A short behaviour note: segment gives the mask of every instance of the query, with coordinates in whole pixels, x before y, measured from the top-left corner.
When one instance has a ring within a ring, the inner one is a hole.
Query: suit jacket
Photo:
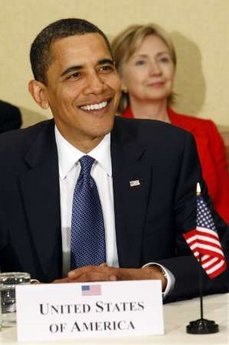
[[[203,193],[205,195],[206,189],[201,179],[200,168],[192,135],[180,129],[158,121],[144,120],[130,120],[117,117],[111,136],[111,148],[117,244],[120,267],[140,267],[145,263],[155,261],[162,264],[173,272],[176,278],[176,287],[167,301],[192,297],[198,294],[198,264],[183,239],[182,233],[196,227],[196,203],[195,190],[197,181],[201,182]],[[3,134],[0,138],[0,264],[2,271],[28,271],[33,277],[45,282],[49,282],[62,276],[62,259],[58,159],[54,131],[54,122],[49,120],[24,129]],[[212,281],[205,276],[205,293],[228,291],[228,271]],[[227,252],[229,240],[229,231],[224,223],[214,214],[220,237]],[[131,187],[130,181],[139,180],[139,186]]]
[[[19,108],[6,102],[0,100],[0,133],[8,131],[8,130],[20,128],[20,127],[22,123],[21,114]]]
[[[168,113],[171,123],[192,133],[195,139],[198,153],[201,164],[203,176],[208,188],[209,194],[217,211],[227,224],[229,224],[229,174],[227,166],[224,143],[213,121],[206,119],[202,119],[191,116],[176,113],[172,108],[168,108]],[[123,116],[129,118],[133,118],[133,114],[129,106],[122,115]]]

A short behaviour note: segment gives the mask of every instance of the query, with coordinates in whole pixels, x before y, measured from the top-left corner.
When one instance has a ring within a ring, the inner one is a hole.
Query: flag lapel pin
[[[133,181],[129,181],[130,185],[130,187],[133,187],[140,186],[140,181],[138,180],[131,180]]]

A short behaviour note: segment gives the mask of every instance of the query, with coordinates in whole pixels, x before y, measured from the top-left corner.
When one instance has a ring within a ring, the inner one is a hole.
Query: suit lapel
[[[57,152],[54,133],[54,128],[53,124],[43,128],[34,142],[30,150],[25,156],[25,160],[28,166],[28,170],[19,177],[20,187],[28,225],[34,245],[34,249],[38,257],[45,276],[61,276],[61,235],[59,195],[59,184]],[[141,255],[142,235],[144,228],[144,223],[148,197],[149,185],[151,178],[151,170],[150,161],[146,156],[146,148],[138,144],[137,139],[136,126],[118,126],[115,120],[116,124],[111,136],[111,150],[114,194],[115,216],[116,231],[119,263],[121,267],[139,267],[141,264]]]
[[[119,263],[121,267],[139,267],[141,264],[141,254],[142,234],[144,227],[144,222],[147,203],[151,170],[150,164],[145,155],[146,150],[145,146],[140,146],[136,139],[137,134],[134,126],[128,126],[122,130],[122,128],[119,129],[116,125],[112,133],[111,148],[114,195],[115,215],[116,231]],[[123,135],[120,135],[120,130],[123,131]]]
[[[61,242],[60,222],[59,195],[58,163],[54,132],[54,126],[52,125],[42,129],[27,155],[26,153],[25,159],[29,167],[27,172],[20,176],[20,182],[22,197],[27,218],[27,222],[30,230],[36,252],[45,275],[47,276],[59,274],[61,256],[59,255]],[[55,265],[56,261],[56,272],[53,272]]]

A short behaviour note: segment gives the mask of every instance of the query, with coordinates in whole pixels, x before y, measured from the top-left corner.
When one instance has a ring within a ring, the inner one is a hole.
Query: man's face
[[[57,40],[51,47],[52,62],[47,71],[47,85],[44,86],[44,98],[47,103],[43,102],[42,107],[50,107],[52,111],[58,129],[67,140],[78,148],[85,152],[90,150],[98,144],[107,133],[111,131],[113,125],[114,117],[119,101],[120,93],[120,81],[117,73],[110,53],[103,37],[96,33],[89,33],[91,34],[77,35]]]

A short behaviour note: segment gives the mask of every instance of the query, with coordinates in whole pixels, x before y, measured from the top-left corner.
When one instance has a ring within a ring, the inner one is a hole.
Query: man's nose
[[[87,84],[85,88],[85,93],[89,93],[100,94],[104,89],[104,82],[102,78],[95,72],[92,73],[91,72],[87,79]]]

